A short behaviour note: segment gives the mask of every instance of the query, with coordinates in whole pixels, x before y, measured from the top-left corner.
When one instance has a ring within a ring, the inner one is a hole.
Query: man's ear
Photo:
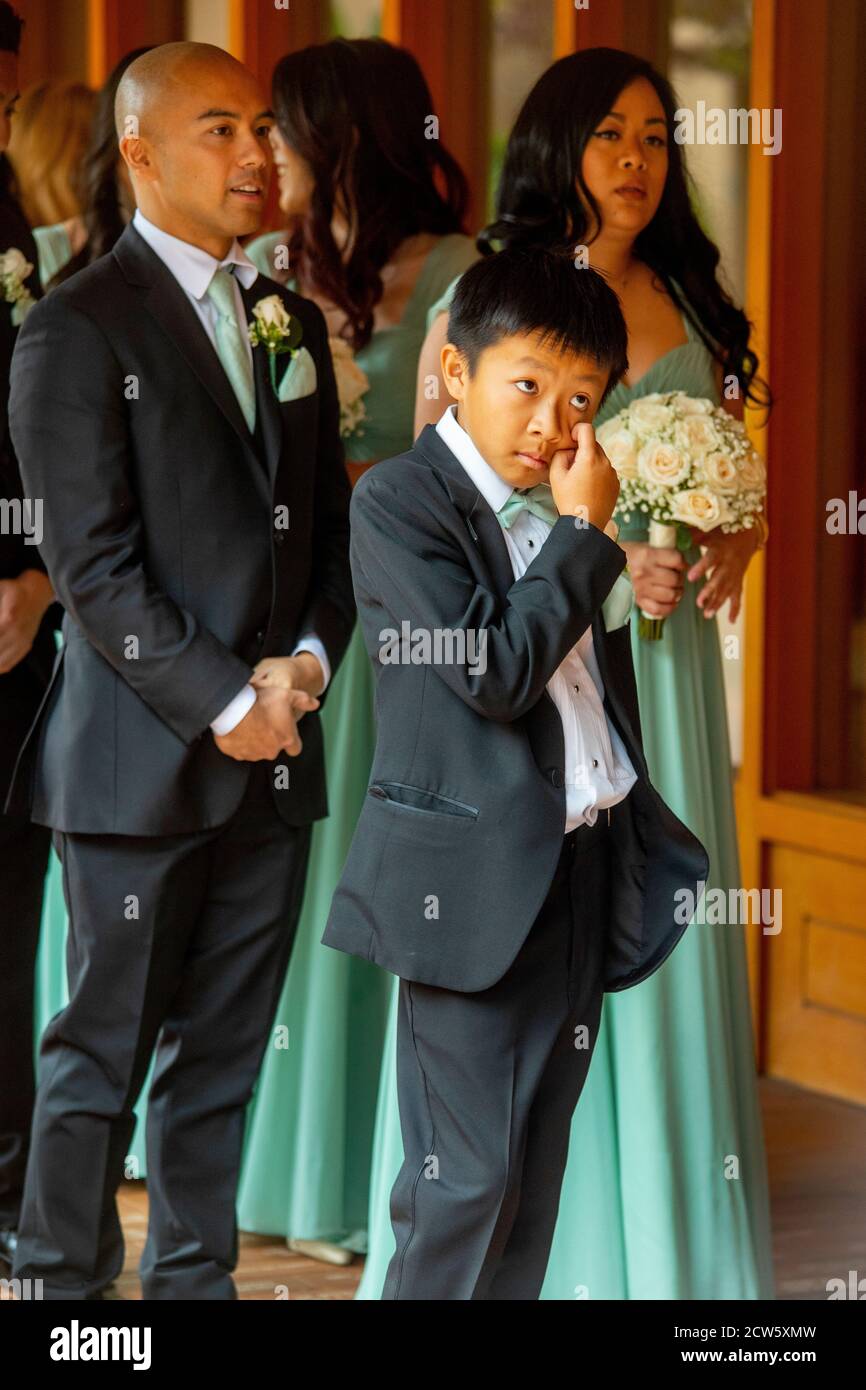
[[[127,133],[122,136],[118,143],[118,149],[131,181],[136,177],[147,180],[153,177],[155,168],[151,155],[151,148],[149,142],[137,134]]]

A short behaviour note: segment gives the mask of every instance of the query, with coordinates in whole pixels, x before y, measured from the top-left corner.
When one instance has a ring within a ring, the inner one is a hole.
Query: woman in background
[[[766,1163],[756,1079],[743,926],[693,925],[664,965],[638,989],[607,995],[592,1066],[572,1123],[569,1157],[542,1299],[761,1299],[774,1297]],[[629,331],[629,371],[594,420],[596,428],[638,397],[674,390],[720,402],[723,382],[736,391],[733,413],[741,415],[743,397],[760,400],[747,319],[718,282],[719,251],[700,228],[690,204],[680,146],[673,140],[675,101],[670,85],[647,62],[622,51],[600,48],[562,58],[539,79],[521,110],[509,141],[492,225],[478,239],[485,253],[516,244],[589,249],[589,262],[618,292]],[[740,887],[729,741],[716,613],[727,600],[736,618],[743,575],[766,526],[739,534],[707,533],[685,553],[648,547],[646,519],[636,514],[628,525],[617,516],[638,606],[666,619],[663,641],[642,641],[631,624],[644,744],[650,775],[663,798],[709,850],[709,889]],[[367,1265],[357,1297],[378,1299],[394,1245],[387,1197],[403,1159],[394,1074],[395,988],[377,1119]],[[447,395],[433,406],[419,385],[438,373],[453,285],[431,313],[431,330],[420,359],[416,429],[440,417]]]
[[[135,210],[135,202],[125,163],[118,153],[114,111],[115,97],[121,78],[129,65],[149,48],[143,47],[127,53],[117,64],[95,98],[92,119],[80,160],[70,176],[78,192],[80,200],[73,214],[58,220],[43,219],[45,225],[36,224],[34,234],[40,259],[40,277],[44,288],[50,289],[111,250]]]
[[[31,226],[35,227],[74,217],[80,210],[83,202],[78,173],[87,144],[94,106],[94,92],[83,83],[74,81],[47,81],[33,84],[25,90],[17,107],[8,152],[15,174],[18,199]]]
[[[459,273],[478,257],[473,242],[461,232],[467,192],[463,173],[439,140],[424,139],[434,105],[419,67],[409,53],[378,39],[337,40],[290,54],[278,63],[273,77],[274,151],[285,230],[258,239],[245,249],[261,271],[320,304],[332,338],[341,338],[368,379],[362,432],[346,439],[347,465],[352,481],[377,461],[400,453],[412,446],[416,367],[430,307]],[[326,755],[329,817],[315,823],[303,907],[274,1030],[288,1029],[289,1047],[276,1044],[268,1051],[251,1108],[238,1199],[239,1226],[248,1231],[286,1233],[293,1249],[343,1262],[365,1248],[372,1136],[390,981],[376,966],[324,947],[320,941],[367,787],[375,742],[374,677],[358,624],[321,714]]]

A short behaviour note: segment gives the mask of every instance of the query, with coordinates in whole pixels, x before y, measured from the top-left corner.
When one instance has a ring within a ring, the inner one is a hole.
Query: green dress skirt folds
[[[365,1251],[373,1133],[392,978],[376,966],[321,945],[321,937],[366,791],[375,743],[374,684],[372,669],[357,622],[346,653],[334,677],[322,715],[330,815],[314,825],[305,893],[292,954],[264,1062],[248,1112],[238,1196],[238,1223],[243,1230],[295,1238],[328,1240],[355,1251]],[[358,462],[397,455],[412,446],[417,361],[426,331],[428,309],[478,255],[472,239],[455,233],[441,238],[428,254],[399,324],[376,332],[355,359],[369,379],[363,434],[345,441],[347,459]],[[67,999],[62,964],[67,923],[56,856],[51,857],[37,976],[36,1037]],[[280,232],[259,238],[244,249],[262,273],[287,282],[285,273],[274,274],[274,249],[286,239]],[[127,1176],[146,1176],[143,1120],[149,1076],[136,1109],[137,1120],[127,1167]],[[46,254],[54,247],[54,235],[41,237]]]
[[[615,1300],[774,1299],[767,1172],[755,1067],[745,946],[742,927],[693,924],[665,964],[638,988],[605,995],[601,1026],[586,1084],[574,1115],[558,1218],[541,1298]],[[647,760],[652,780],[666,801],[707,847],[710,861],[708,888],[740,887],[728,729],[717,621],[704,619],[695,601],[700,586],[686,582],[686,592],[658,642],[642,641],[632,621],[632,645]],[[356,1298],[378,1300],[394,1244],[389,1215],[389,1194],[403,1159],[395,1074],[397,982],[393,983],[375,1132],[367,1265]],[[688,342],[666,354],[634,385],[616,387],[594,422],[599,426],[638,396],[674,390],[719,401],[710,354],[687,321]],[[646,521],[634,515],[628,525],[621,521],[621,539],[647,539]],[[453,286],[430,312],[430,320],[449,304]],[[691,564],[701,553],[695,547],[686,557]]]

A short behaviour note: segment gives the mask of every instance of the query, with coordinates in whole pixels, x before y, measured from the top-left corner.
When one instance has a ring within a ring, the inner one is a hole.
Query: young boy
[[[553,252],[508,250],[480,261],[462,276],[454,298],[441,365],[454,405],[402,456],[381,462],[357,483],[351,505],[351,563],[359,614],[377,680],[378,740],[368,793],[322,940],[399,975],[398,1092],[405,1159],[390,1198],[396,1247],[381,1296],[385,1299],[537,1299],[543,1281],[558,1207],[571,1123],[598,1031],[603,993],[633,986],[660,967],[685,929],[675,921],[676,890],[707,878],[707,854],[649,784],[642,748],[628,624],[614,587],[627,561],[606,529],[617,499],[619,481],[595,439],[590,421],[626,367],[626,330],[616,297],[598,275]]]

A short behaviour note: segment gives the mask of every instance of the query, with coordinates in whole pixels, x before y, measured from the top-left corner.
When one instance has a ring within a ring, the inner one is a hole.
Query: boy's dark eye
[[[591,403],[590,398],[586,393],[577,393],[571,397],[572,404],[575,404],[578,409],[583,410],[587,409]]]
[[[522,393],[526,394],[530,394],[536,390],[536,383],[530,379],[520,379],[515,383],[521,391],[524,386],[531,388],[530,390]]]

